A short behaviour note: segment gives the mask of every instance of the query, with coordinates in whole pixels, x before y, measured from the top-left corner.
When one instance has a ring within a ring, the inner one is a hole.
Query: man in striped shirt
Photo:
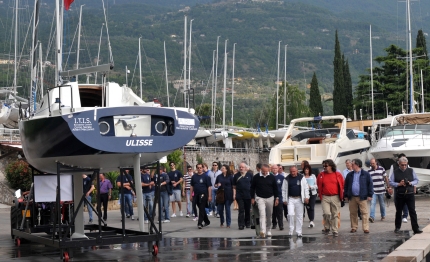
[[[377,164],[375,158],[372,158],[370,161],[371,169],[368,171],[373,181],[374,193],[371,203],[369,222],[373,223],[375,218],[375,212],[377,199],[379,201],[381,216],[381,221],[385,221],[385,207],[384,196],[386,191],[384,181],[389,189],[388,177],[384,168],[378,165]]]
[[[190,186],[191,178],[193,174],[193,171],[191,166],[187,166],[187,174],[186,172],[183,178],[184,180],[184,185],[182,188],[182,196],[185,197],[186,195],[187,207],[187,212],[186,217],[190,217],[191,214],[195,212],[192,212],[192,204],[190,200]],[[198,214],[194,214],[196,218],[197,215]]]

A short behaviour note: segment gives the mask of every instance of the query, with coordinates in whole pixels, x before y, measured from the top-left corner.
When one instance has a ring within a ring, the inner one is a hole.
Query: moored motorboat
[[[360,159],[364,162],[367,157],[367,152],[370,146],[369,140],[361,139],[356,137],[353,130],[346,128],[346,118],[340,114],[336,116],[314,117],[301,118],[292,120],[282,141],[277,145],[271,148],[269,159],[269,164],[281,164],[284,166],[299,166],[303,160],[308,161],[313,168],[321,168],[323,159],[331,159],[336,163],[339,170],[346,168],[344,163],[346,159],[352,159],[356,158]],[[326,120],[341,120],[342,124],[340,128],[327,128],[304,131],[294,135],[293,131],[297,123],[315,121],[323,121]]]

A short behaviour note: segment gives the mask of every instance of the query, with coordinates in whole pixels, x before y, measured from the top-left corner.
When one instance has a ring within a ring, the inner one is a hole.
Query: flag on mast
[[[64,0],[64,4],[65,10],[69,10],[70,6],[74,1],[75,0]]]

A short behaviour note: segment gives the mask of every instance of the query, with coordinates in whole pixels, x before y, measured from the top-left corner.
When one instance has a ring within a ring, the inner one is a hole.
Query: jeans
[[[93,212],[92,212],[93,210],[90,205],[87,205],[88,212],[89,216],[89,220],[92,221],[93,219]],[[86,196],[86,200],[87,199],[90,204],[92,199],[91,197],[90,194],[89,196]]]
[[[165,211],[164,213],[165,215],[163,220],[170,220],[169,213],[169,196],[167,192],[168,191],[162,191],[161,193],[160,191],[160,196],[161,206],[158,208],[161,208],[162,212],[162,216],[161,216],[163,219],[163,207]]]
[[[370,215],[370,217],[374,219],[375,217],[375,213],[377,199],[379,201],[381,216],[381,217],[385,217],[386,213],[385,212],[385,207],[384,194],[373,194],[371,202]]]
[[[218,204],[218,213],[220,216],[220,221],[222,226],[224,223],[224,207],[226,212],[226,216],[225,218],[227,226],[230,226],[231,224],[231,208],[232,200],[225,200],[225,203],[223,204]]]
[[[130,216],[134,215],[133,210],[133,204],[132,200],[133,198],[132,194],[124,194],[124,202],[125,210],[123,210],[124,208],[122,204],[121,196],[120,194],[121,211],[121,212],[125,212],[126,215],[130,215]]]
[[[212,187],[212,200],[209,204],[209,207],[207,208],[205,208],[207,214],[212,211],[215,213],[216,211],[217,213],[216,204],[216,195],[217,189],[213,189]]]
[[[148,211],[152,219],[153,202],[152,193],[150,192],[148,193],[143,193],[143,205],[144,207],[148,207]],[[147,221],[148,219],[146,212],[144,212],[144,220]]]
[[[186,194],[187,210],[187,214],[191,214],[193,213],[192,210],[192,202],[190,200],[190,190],[185,190]]]
[[[310,221],[314,221],[315,213],[315,206],[317,195],[310,195],[309,202],[305,207],[304,211],[306,212],[307,210],[308,217]]]

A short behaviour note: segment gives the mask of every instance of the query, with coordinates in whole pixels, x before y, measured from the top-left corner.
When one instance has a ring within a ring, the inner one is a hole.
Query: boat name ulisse
[[[153,140],[154,139],[144,139],[142,140],[127,140],[126,142],[126,146],[152,146]]]

